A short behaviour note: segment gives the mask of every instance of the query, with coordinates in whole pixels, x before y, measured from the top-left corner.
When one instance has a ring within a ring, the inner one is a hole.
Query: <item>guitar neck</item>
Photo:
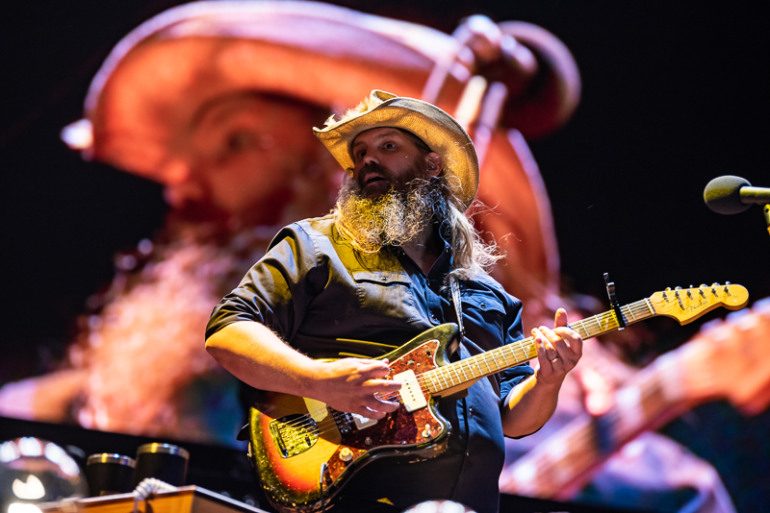
[[[534,337],[528,337],[503,346],[435,369],[422,374],[421,379],[426,390],[432,394],[439,394],[443,391],[458,388],[536,357],[537,347]],[[614,310],[610,310],[581,320],[568,325],[585,339],[597,336],[617,330],[620,326]],[[627,324],[635,323],[656,315],[655,310],[647,298],[624,306],[620,309]]]
[[[763,365],[763,360],[753,356],[762,352],[770,330],[770,307],[763,325],[761,314],[752,313],[740,317],[736,323],[726,322],[712,328],[678,348],[663,355],[625,382],[624,386],[614,393],[608,410],[598,415],[581,414],[535,447],[504,470],[500,479],[501,490],[511,493],[565,500],[573,496],[593,477],[593,472],[618,449],[641,433],[661,426],[695,405],[724,395],[736,404],[755,404],[760,412],[770,399],[764,392],[770,379],[770,363]],[[655,315],[670,315],[685,323],[714,308],[716,301],[733,310],[745,306],[749,295],[743,286],[725,285],[659,292],[648,298]],[[758,341],[754,347],[750,347],[752,341]]]

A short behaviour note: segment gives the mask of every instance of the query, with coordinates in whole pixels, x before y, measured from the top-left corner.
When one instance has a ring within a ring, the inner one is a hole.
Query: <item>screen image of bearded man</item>
[[[313,398],[338,411],[354,413],[371,420],[383,419],[401,406],[393,397],[402,384],[386,378],[390,369],[386,360],[377,359],[422,332],[443,323],[456,322],[459,309],[465,333],[453,358],[465,358],[522,339],[522,304],[484,271],[495,261],[494,251],[483,243],[464,212],[474,200],[478,185],[478,164],[474,146],[464,129],[451,116],[429,103],[376,90],[338,120],[331,118],[315,134],[348,174],[333,211],[327,216],[302,220],[280,230],[267,252],[246,274],[240,284],[215,307],[206,331],[206,348],[221,365],[253,389]],[[354,475],[332,503],[332,511],[400,511],[425,499],[455,500],[479,512],[497,512],[499,505],[498,479],[504,458],[504,436],[521,437],[538,430],[552,415],[563,380],[582,355],[582,338],[567,326],[567,313],[559,308],[552,328],[542,326],[532,329],[537,341],[538,371],[524,363],[478,381],[462,393],[437,400],[437,409],[451,426],[446,450],[436,457],[414,464],[398,458],[376,458]],[[461,297],[460,305],[453,303],[452,297]]]
[[[84,158],[160,185],[169,210],[157,232],[115,257],[116,273],[108,288],[90,298],[63,362],[49,362],[49,372],[0,386],[0,414],[49,422],[75,422],[86,428],[232,446],[244,412],[236,399],[238,386],[202,349],[201,337],[212,307],[262,255],[277,229],[295,219],[318,215],[332,208],[343,172],[307,127],[320,124],[330,111],[356,103],[370,88],[379,87],[428,100],[461,119],[460,98],[471,79],[504,77],[510,93],[493,125],[493,139],[485,145],[477,123],[464,118],[482,161],[477,199],[490,207],[471,208],[477,229],[494,240],[505,257],[494,265],[493,276],[526,305],[522,316],[525,327],[548,323],[557,307],[566,303],[572,320],[595,310],[560,290],[560,266],[550,202],[544,182],[528,143],[559,129],[572,116],[580,96],[581,82],[574,58],[554,34],[525,21],[506,21],[479,27],[477,17],[466,18],[452,35],[424,26],[318,2],[232,1],[186,3],[165,11],[137,26],[118,42],[94,77],[84,102],[83,119],[72,124],[85,139],[68,141]],[[620,450],[585,478],[592,483],[572,499],[649,510],[732,512],[734,507],[713,508],[714,496],[727,497],[715,468],[662,435],[649,432],[634,442],[634,451]],[[556,414],[536,435],[506,440],[506,458],[512,462],[585,411],[584,390],[615,390],[636,370],[620,362],[609,337],[587,340],[581,362],[562,385]],[[507,494],[526,495],[508,479],[500,487]],[[446,70],[444,87],[435,88],[435,70]],[[550,179],[558,180],[558,166],[549,167]],[[448,67],[447,55],[457,55],[458,64]]]

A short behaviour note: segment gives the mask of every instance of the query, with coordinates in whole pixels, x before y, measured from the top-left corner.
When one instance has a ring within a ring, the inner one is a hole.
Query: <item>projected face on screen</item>
[[[273,13],[270,24],[246,23],[247,18],[210,16],[218,21],[211,39],[199,37],[206,23],[196,16],[140,46],[144,57],[161,47],[179,51],[160,68],[123,73],[122,63],[97,79],[100,88],[131,79],[146,88],[131,88],[92,119],[95,140],[106,139],[124,152],[125,164],[115,154],[92,154],[99,166],[112,165],[120,179],[160,185],[153,191],[166,216],[121,247],[115,247],[115,270],[104,284],[89,285],[71,311],[71,324],[56,333],[24,326],[9,340],[0,369],[19,366],[14,350],[56,337],[61,350],[52,359],[44,346],[26,351],[35,361],[0,387],[0,415],[130,434],[233,446],[244,416],[237,383],[203,351],[203,331],[214,304],[264,252],[277,226],[305,217],[324,214],[331,206],[342,175],[310,130],[371,89],[393,84],[396,93],[419,98],[432,87],[446,111],[491,119],[491,130],[473,133],[484,152],[478,196],[490,209],[481,208],[474,219],[483,233],[492,234],[507,257],[492,274],[524,303],[525,328],[550,318],[554,309],[571,302],[561,291],[560,259],[579,253],[605,256],[591,236],[614,243],[646,234],[606,233],[605,217],[597,226],[577,226],[581,217],[601,209],[595,201],[580,205],[584,212],[562,210],[559,253],[550,201],[528,142],[530,135],[550,133],[571,117],[580,95],[580,78],[573,58],[556,36],[525,22],[498,22],[455,31],[445,10],[467,16],[467,2],[433,2],[403,12],[422,10],[421,21],[433,19],[441,30],[348,10],[338,17],[328,15],[331,4],[308,4],[301,14]],[[646,498],[649,509],[675,510],[667,499],[700,495],[721,504],[723,513],[734,510],[713,467],[662,435],[648,433],[606,461],[610,454],[584,453],[600,462],[590,471],[579,473],[584,488],[554,490],[556,479],[545,482],[537,446],[547,447],[548,470],[570,477],[569,454],[585,446],[558,434],[569,422],[621,406],[632,412],[644,389],[629,390],[615,403],[615,392],[639,374],[594,339],[576,372],[568,378],[554,418],[537,435],[507,442],[508,469],[499,481],[504,492],[565,499],[584,498],[626,507],[630,496]],[[537,158],[560,207],[590,196],[608,198],[588,178],[602,158],[624,153],[593,136],[600,130],[636,135],[646,120],[634,118],[631,131],[604,127],[613,98],[602,97],[604,74],[591,82],[594,105],[584,105],[583,117],[570,120],[586,132],[568,136],[579,150],[560,156],[563,146],[541,146]],[[35,286],[26,276],[16,311],[30,308],[27,294],[43,297],[30,317],[42,325],[72,290],[47,290],[50,273],[71,271],[48,266],[59,262],[58,245],[72,237],[77,258],[94,262],[90,247],[100,245],[102,236],[71,223],[62,233],[30,235],[51,241],[35,269]],[[593,32],[580,38],[582,27],[559,25],[570,17],[543,9],[533,0],[522,7],[552,21],[554,34],[567,34],[585,74],[606,69],[605,54],[591,42],[613,16],[582,5],[573,9]],[[121,117],[148,90],[163,97],[161,83],[191,61],[200,64],[161,105],[151,104],[158,120],[183,120],[174,129],[138,123],[139,130],[120,133],[121,124],[98,124]],[[134,229],[132,215],[146,208],[119,187],[104,191],[98,202],[130,207],[114,231]],[[30,472],[2,482],[23,502],[31,502],[47,485],[41,474]],[[502,35],[513,31],[519,67],[500,73]],[[50,138],[79,111],[86,87],[73,94],[66,118],[29,137]],[[151,149],[157,163],[141,169],[128,157],[147,140],[160,142]],[[96,171],[61,145],[61,160],[43,159],[47,172],[53,173],[57,163],[75,160],[83,175]],[[59,188],[76,174],[58,175],[41,197],[86,197]],[[488,3],[501,20],[519,17],[518,6]],[[649,94],[653,73],[639,81],[637,75],[617,77]],[[588,312],[604,310],[596,299],[579,297],[571,305]],[[679,260],[673,248],[669,261],[686,268],[700,263],[688,249]],[[31,208],[30,193],[48,186],[37,174],[19,209]],[[225,81],[216,74],[227,60],[244,64]],[[65,217],[85,206],[70,201],[66,210],[47,211],[48,218]],[[507,99],[488,94],[496,80],[508,85]],[[41,98],[34,99],[27,117],[11,133],[38,115]],[[316,10],[326,30],[307,29],[300,19],[315,20]],[[56,70],[49,98],[60,98],[61,73]],[[473,47],[495,61],[473,66]],[[629,174],[616,173],[630,197],[634,193]],[[649,68],[627,58],[628,53],[608,45],[636,70]],[[139,54],[129,43],[123,56],[135,64]],[[745,488],[763,488],[741,473]],[[634,142],[651,159],[655,148]],[[664,133],[669,126],[656,117],[654,127]],[[655,282],[649,290],[684,284]],[[655,229],[655,235],[670,228],[668,218]],[[98,265],[112,269],[108,256],[101,255]],[[666,115],[692,112],[674,105]],[[568,270],[588,273],[573,259]],[[38,161],[26,155],[20,170]],[[101,41],[89,48],[105,48],[115,41]],[[77,58],[94,63],[94,55],[81,53]],[[761,314],[759,326],[768,326],[767,313]],[[441,88],[434,85],[444,72],[446,81]],[[250,62],[259,73],[243,73]],[[749,55],[750,44],[734,54]],[[651,48],[663,50],[660,37]],[[709,130],[691,131],[702,138]],[[470,78],[488,72],[482,80]]]

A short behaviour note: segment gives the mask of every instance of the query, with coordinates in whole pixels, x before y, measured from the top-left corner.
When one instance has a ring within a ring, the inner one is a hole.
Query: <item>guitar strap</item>
[[[456,276],[450,275],[450,286],[453,304],[457,320],[459,330],[460,342],[465,338],[465,332],[463,322],[461,301],[459,285]]]
[[[460,352],[458,346],[461,344],[465,337],[465,332],[463,322],[462,310],[459,283],[454,275],[450,275],[450,286],[451,294],[459,331],[459,337],[455,347],[456,353],[459,357]],[[468,432],[467,419],[468,419],[467,406],[465,399],[468,393],[468,389],[463,389],[448,397],[458,399],[463,400],[463,411],[466,413],[464,417],[466,422],[466,433]]]

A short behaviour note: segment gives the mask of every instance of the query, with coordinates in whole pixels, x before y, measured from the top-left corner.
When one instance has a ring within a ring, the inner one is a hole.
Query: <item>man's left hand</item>
[[[568,326],[567,313],[563,308],[559,308],[555,314],[553,329],[543,326],[532,329],[532,335],[536,338],[539,367],[537,374],[538,383],[560,385],[567,373],[575,367],[582,355],[583,340],[578,333]]]

